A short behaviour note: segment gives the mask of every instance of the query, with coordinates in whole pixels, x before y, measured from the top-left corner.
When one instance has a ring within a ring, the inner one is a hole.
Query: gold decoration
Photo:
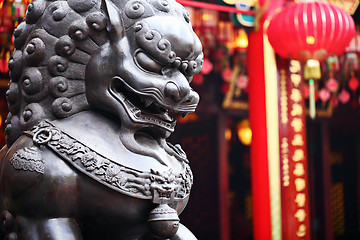
[[[302,95],[300,90],[295,88],[294,87],[291,91],[290,99],[296,103],[300,102],[302,99]]]
[[[294,152],[293,158],[292,156],[293,161],[297,162],[303,160],[304,160],[305,157],[303,149],[296,149]]]
[[[306,234],[306,226],[305,224],[301,224],[299,227],[298,231],[296,233],[297,236],[300,237],[304,237]]]
[[[291,123],[291,125],[294,129],[295,132],[301,132],[303,128],[303,123],[301,119],[302,118],[294,118]]]
[[[302,163],[296,163],[295,166],[295,168],[293,172],[294,174],[295,175],[299,177],[299,176],[303,176],[305,173],[304,164]]]
[[[295,146],[303,146],[304,144],[303,138],[301,134],[295,134],[293,139],[292,141],[292,145]]]
[[[297,178],[296,180],[295,178],[295,183],[296,191],[299,192],[304,190],[306,186],[306,182],[305,179],[301,178]]]
[[[298,207],[304,207],[305,205],[306,200],[306,196],[305,193],[297,193],[295,200],[295,204],[296,203]]]
[[[302,108],[301,104],[295,103],[292,105],[291,116],[295,117],[296,116],[302,116],[303,112],[303,106]]]
[[[303,222],[304,221],[306,217],[306,213],[304,209],[298,209],[294,216],[296,217],[299,222]]]

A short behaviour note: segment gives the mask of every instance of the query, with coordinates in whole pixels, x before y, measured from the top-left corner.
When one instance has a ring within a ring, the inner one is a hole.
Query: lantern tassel
[[[309,115],[311,119],[315,119],[316,115],[315,97],[315,90],[314,81],[315,80],[311,79],[309,81]]]

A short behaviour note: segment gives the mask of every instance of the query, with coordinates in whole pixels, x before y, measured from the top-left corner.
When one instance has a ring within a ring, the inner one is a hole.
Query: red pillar
[[[251,159],[251,180],[252,182],[253,216],[254,240],[270,240],[271,238],[270,196],[269,191],[269,185],[267,141],[266,114],[265,89],[264,56],[263,45],[263,34],[262,29],[252,32],[249,37],[248,58],[249,68],[248,72],[249,80],[249,117],[252,130]]]
[[[248,55],[249,65],[248,73],[249,77],[249,108],[250,122],[253,133],[251,148],[251,163],[254,235],[254,240],[292,240],[309,239],[309,200],[307,190],[308,185],[307,176],[307,167],[305,125],[305,115],[304,100],[301,94],[301,64],[296,61],[291,61],[280,58],[276,60],[275,55],[268,41],[266,35],[260,26],[260,30],[250,34]]]
[[[264,41],[264,22],[273,11],[284,4],[284,0],[271,0],[273,1],[259,0],[259,11],[262,15],[258,17],[257,26],[259,27],[249,35],[248,58],[249,95],[249,112],[250,124],[252,131],[252,142],[250,151],[251,155],[251,170],[252,192],[253,226],[254,240],[276,240],[272,237],[274,234],[272,224],[275,225],[272,221],[270,183],[269,167],[268,136],[266,104],[265,62]],[[280,237],[281,240],[281,232]]]

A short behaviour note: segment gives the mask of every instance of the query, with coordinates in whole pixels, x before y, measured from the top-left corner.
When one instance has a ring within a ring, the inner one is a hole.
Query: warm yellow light
[[[204,13],[202,16],[203,21],[208,21],[210,19],[210,15],[208,13]]]
[[[244,49],[246,49],[248,46],[248,37],[245,30],[243,29],[239,29],[236,36],[235,43],[235,48]]]
[[[241,142],[245,145],[249,145],[251,144],[252,136],[252,132],[250,128],[246,128],[246,129],[239,130],[238,133],[239,138]]]
[[[237,128],[237,133],[240,141],[245,145],[250,145],[252,140],[252,131],[250,127],[250,124],[248,119],[245,119],[238,123]]]
[[[218,22],[218,11],[206,9],[201,9],[200,11],[201,15],[199,16],[201,16],[200,20],[202,21],[201,24],[205,27],[207,28],[208,27],[212,28],[217,26]]]
[[[312,45],[315,43],[315,38],[312,36],[307,36],[306,39],[307,44]]]
[[[232,134],[231,129],[227,128],[225,130],[225,139],[226,141],[230,141],[232,136]]]

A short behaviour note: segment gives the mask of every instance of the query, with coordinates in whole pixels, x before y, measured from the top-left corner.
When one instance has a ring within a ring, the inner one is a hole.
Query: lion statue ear
[[[110,40],[113,41],[117,41],[125,36],[125,30],[124,25],[122,19],[120,15],[120,11],[119,10],[112,1],[108,0],[104,0],[104,3],[106,11],[109,21],[109,23],[107,27],[107,30],[110,34]]]

